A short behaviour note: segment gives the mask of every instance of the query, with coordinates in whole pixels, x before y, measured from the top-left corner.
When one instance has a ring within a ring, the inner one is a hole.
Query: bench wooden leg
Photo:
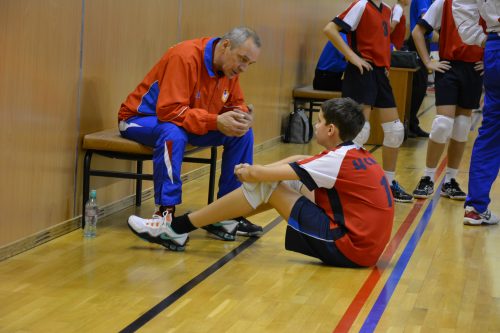
[[[137,207],[141,206],[142,198],[142,178],[137,178],[136,181],[136,205]],[[143,171],[143,161],[141,160],[137,160],[137,163],[136,172],[138,175],[142,175]]]
[[[216,173],[217,153],[217,147],[211,147],[210,167],[209,182],[208,204],[209,204],[214,201],[215,180]]]
[[[87,150],[84,159],[83,178],[82,191],[82,205],[81,209],[82,209],[81,222],[82,230],[85,226],[85,205],[89,197],[90,187],[90,168],[92,156],[93,152],[91,150]]]

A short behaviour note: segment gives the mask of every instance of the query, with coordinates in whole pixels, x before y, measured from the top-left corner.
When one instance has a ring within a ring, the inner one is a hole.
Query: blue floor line
[[[374,331],[394,292],[400,280],[403,273],[406,268],[417,245],[426,228],[439,201],[441,188],[443,181],[442,181],[436,191],[431,201],[425,211],[399,259],[398,260],[389,277],[359,332],[372,332]]]

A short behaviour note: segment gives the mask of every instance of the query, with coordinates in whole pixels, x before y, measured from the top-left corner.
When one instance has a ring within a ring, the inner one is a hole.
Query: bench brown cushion
[[[152,148],[122,137],[118,129],[110,129],[88,134],[83,137],[83,149],[90,150],[95,150],[119,152],[137,154],[152,155],[153,151]],[[196,150],[197,147],[189,145],[186,148],[186,152]]]
[[[307,86],[295,88],[293,91],[293,97],[295,98],[314,99],[322,100],[326,100],[334,98],[340,98],[341,96],[341,92],[339,91],[331,91],[317,90],[313,89],[312,85]]]

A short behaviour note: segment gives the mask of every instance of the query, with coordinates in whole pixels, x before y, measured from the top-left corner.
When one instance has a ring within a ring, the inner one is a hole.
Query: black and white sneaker
[[[434,183],[429,176],[425,176],[420,179],[420,180],[417,186],[413,192],[413,196],[416,198],[425,199],[431,196],[434,192]]]
[[[250,237],[260,237],[263,233],[263,229],[261,226],[254,224],[245,218],[243,217],[239,217],[234,220],[238,221],[238,225],[237,234],[240,235]]]
[[[413,196],[407,193],[399,184],[396,180],[393,180],[391,186],[390,186],[393,197],[396,202],[412,202],[413,200]]]
[[[227,221],[223,221],[213,224],[202,227],[204,229],[216,238],[225,241],[234,241],[236,238],[236,234],[238,227],[238,221],[234,220],[229,220]]]
[[[448,182],[444,183],[442,186],[440,195],[444,197],[445,197],[456,200],[465,200],[466,198],[466,193],[460,189],[458,182],[453,178]]]

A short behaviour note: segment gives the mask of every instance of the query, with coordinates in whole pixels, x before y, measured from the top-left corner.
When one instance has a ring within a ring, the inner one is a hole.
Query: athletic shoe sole
[[[444,197],[454,200],[460,201],[464,201],[466,199],[466,195],[462,196],[451,196],[445,193],[440,193],[441,196]]]
[[[226,232],[222,230],[212,229],[206,228],[208,227],[203,227],[203,229],[207,231],[209,234],[211,236],[216,239],[226,241],[235,241],[236,237],[235,233],[234,235]]]
[[[394,201],[404,203],[408,203],[413,202],[413,197],[412,199],[408,199],[394,198]]]
[[[135,230],[127,223],[128,226],[131,231],[137,236],[145,241],[152,243],[158,244],[172,251],[181,252],[185,250],[185,246],[181,246],[169,240],[163,240],[165,239],[158,240],[158,238],[154,237],[147,233],[140,233]]]
[[[413,196],[414,198],[423,199],[428,199],[432,194],[427,195],[415,194],[414,192]]]
[[[263,231],[257,231],[251,232],[239,231],[238,229],[237,234],[238,235],[249,237],[260,237],[263,233]]]

